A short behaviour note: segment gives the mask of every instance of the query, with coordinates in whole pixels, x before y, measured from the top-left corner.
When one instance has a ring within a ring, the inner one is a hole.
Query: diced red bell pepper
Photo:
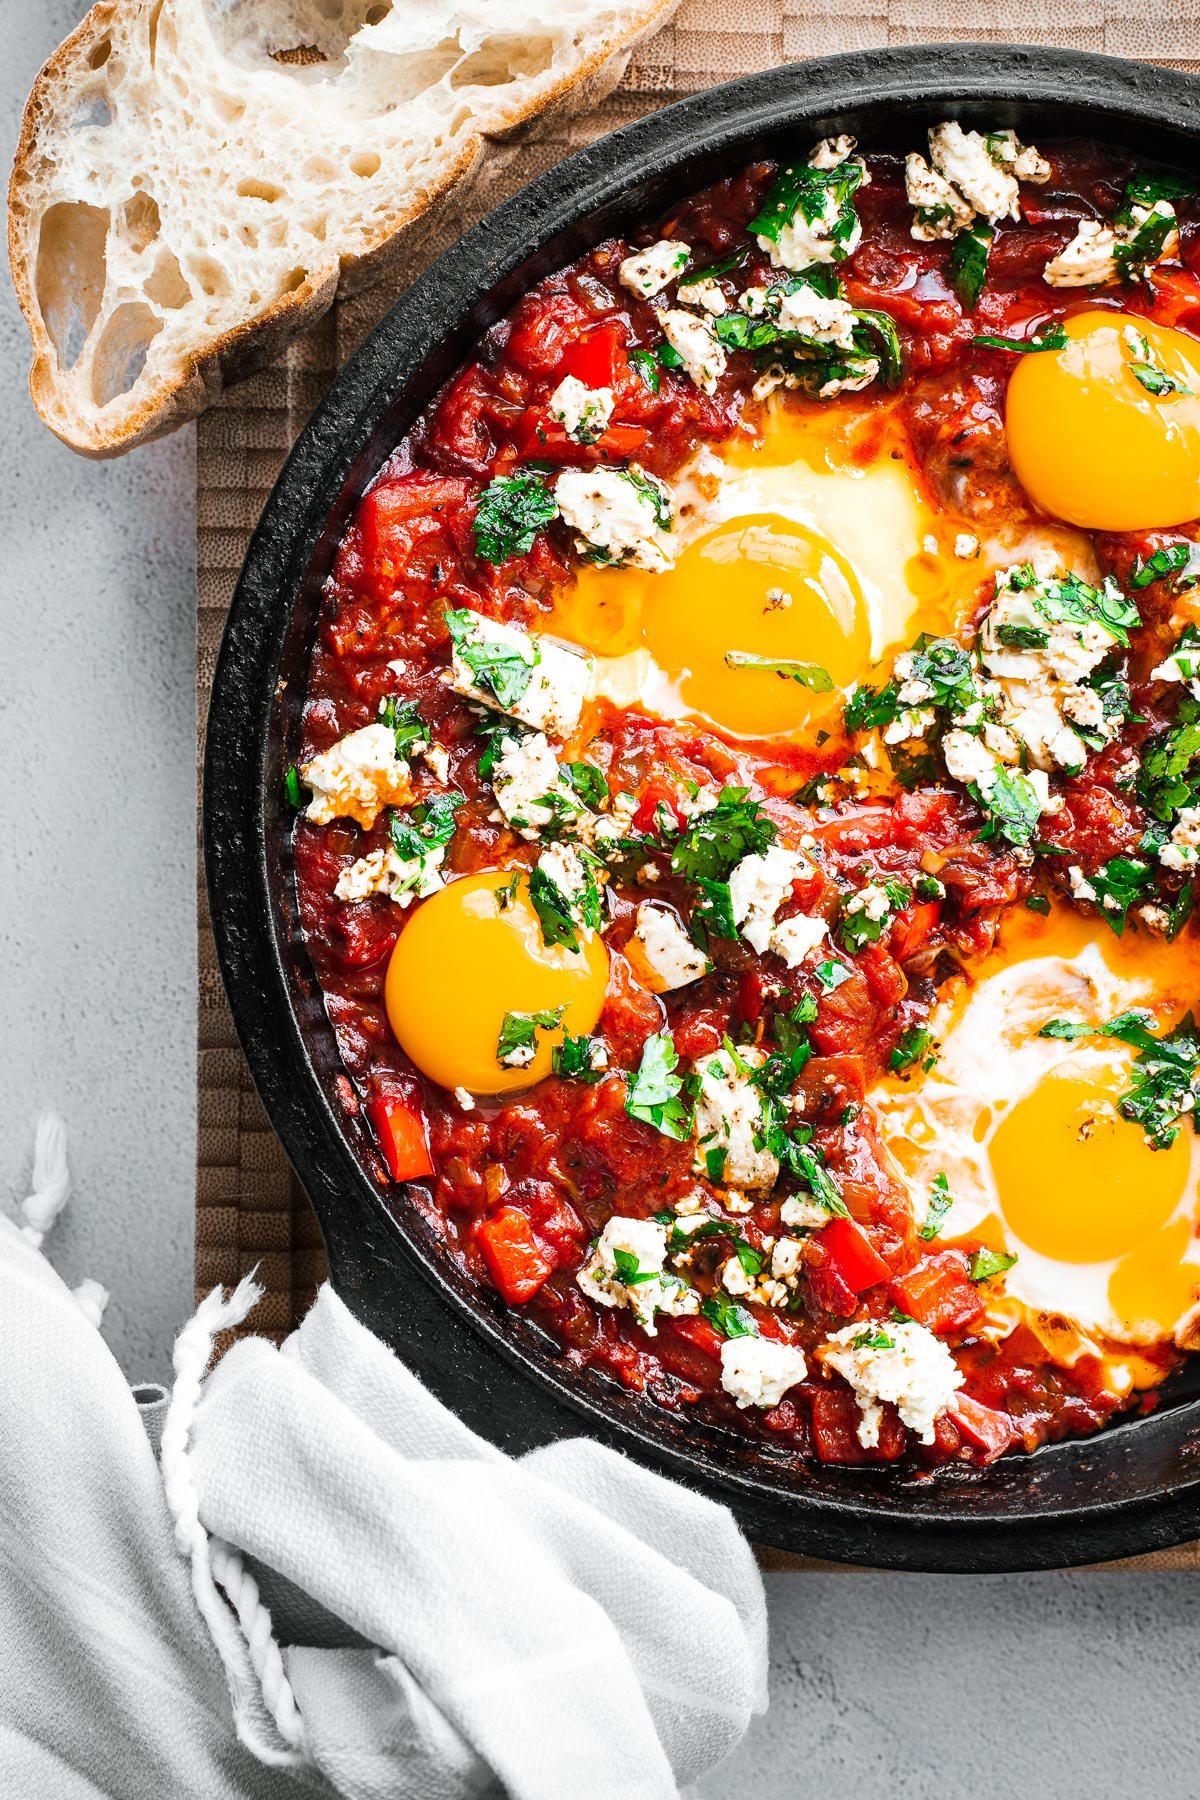
[[[840,1217],[832,1220],[818,1235],[817,1242],[825,1253],[825,1262],[855,1295],[891,1278],[891,1269],[876,1251],[862,1229],[850,1218]]]
[[[619,460],[635,459],[645,449],[648,433],[641,427],[619,424],[610,425],[593,445],[585,445],[569,435],[561,423],[553,419],[541,408],[531,407],[523,413],[516,427],[514,440],[518,458],[589,464],[600,454]]]
[[[478,1225],[476,1235],[479,1246],[496,1287],[508,1304],[522,1304],[534,1295],[553,1271],[555,1264],[535,1238],[528,1217],[517,1207],[503,1207]]]
[[[890,945],[892,956],[899,962],[903,962],[917,952],[927,940],[937,923],[941,912],[940,902],[931,901],[919,903],[898,914],[892,925]]]
[[[628,364],[625,352],[626,335],[622,326],[614,320],[606,320],[582,332],[565,352],[556,371],[556,383],[569,375],[591,388],[614,388],[619,370]]]
[[[905,1452],[906,1431],[892,1407],[885,1408],[880,1423],[878,1445],[872,1448],[865,1448],[858,1439],[857,1430],[861,1415],[853,1392],[847,1386],[830,1384],[809,1389],[813,1442],[818,1459],[823,1463],[854,1464],[895,1461]]]
[[[684,1316],[670,1320],[670,1329],[673,1335],[685,1340],[709,1358],[719,1361],[724,1338],[705,1318]]]
[[[1017,1433],[1014,1423],[1009,1415],[983,1404],[969,1395],[959,1393],[948,1411],[948,1415],[965,1439],[982,1454],[975,1460],[990,1464],[1006,1451],[1015,1440]]]
[[[940,1334],[964,1330],[982,1310],[983,1301],[975,1284],[970,1279],[966,1257],[962,1251],[948,1249],[922,1258],[913,1269],[892,1284],[891,1294],[897,1306],[931,1331]]]
[[[391,1179],[397,1181],[414,1180],[432,1174],[434,1167],[428,1146],[426,1122],[418,1107],[407,1096],[396,1093],[379,1093],[368,1101],[366,1109]]]

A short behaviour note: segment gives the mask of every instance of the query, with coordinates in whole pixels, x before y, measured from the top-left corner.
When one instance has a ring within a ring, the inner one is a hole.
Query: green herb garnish
[[[832,692],[833,682],[830,672],[821,665],[790,659],[776,659],[749,653],[730,651],[725,654],[725,663],[732,669],[752,669],[775,673],[793,681],[815,693]]]
[[[953,1204],[953,1197],[950,1191],[947,1178],[944,1173],[939,1173],[932,1182],[925,1218],[919,1232],[920,1239],[930,1241],[937,1237]]]
[[[467,609],[449,610],[444,614],[455,650],[467,668],[475,685],[482,691],[493,695],[499,706],[508,709],[518,704],[528,688],[534,669],[541,660],[541,652],[534,640],[487,639],[480,634],[478,616]]]
[[[969,1266],[969,1277],[975,1284],[991,1279],[1006,1272],[1018,1261],[1016,1253],[999,1252],[988,1249],[981,1249],[972,1254]]]
[[[511,476],[496,478],[485,487],[480,496],[473,526],[476,553],[482,559],[493,563],[528,554],[539,532],[558,516],[558,506],[542,475],[526,469]]]
[[[678,1070],[678,1058],[670,1033],[665,1033],[649,1037],[644,1046],[639,1067],[630,1080],[625,1102],[625,1111],[629,1117],[651,1125],[663,1135],[678,1141],[686,1139],[691,1132],[692,1117],[683,1097],[684,1081]]]
[[[757,802],[749,799],[747,788],[729,786],[721,791],[715,808],[692,819],[676,841],[671,858],[673,871],[688,881],[724,881],[737,863],[748,854],[765,852],[775,840],[778,832],[774,822],[765,815]]]

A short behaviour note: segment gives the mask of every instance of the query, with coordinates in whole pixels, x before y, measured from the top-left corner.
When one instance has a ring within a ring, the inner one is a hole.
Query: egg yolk
[[[1120,1116],[1117,1103],[1129,1087],[1128,1062],[1115,1056],[1102,1062],[1092,1055],[1066,1058],[1010,1109],[995,1131],[990,1148],[990,1160],[1006,1222],[1013,1233],[1031,1249],[1055,1260],[1073,1263],[1107,1261],[1127,1253],[1165,1225],[1182,1197],[1189,1177],[1190,1157],[1182,1133],[1168,1150],[1151,1150],[1138,1126]]]
[[[607,950],[598,934],[580,938],[579,948],[545,944],[524,871],[513,882],[514,871],[490,870],[455,880],[423,901],[402,931],[391,956],[385,984],[385,1002],[391,1028],[404,1051],[424,1074],[444,1086],[486,1096],[529,1086],[550,1073],[552,1048],[568,1033],[585,1036],[596,1027],[604,1000],[608,970]],[[517,1068],[504,1067],[497,1059],[498,1041],[508,1013],[555,1012],[562,1008],[558,1027],[536,1031],[533,1061]]]
[[[1028,495],[1045,513],[1080,527],[1117,531],[1178,525],[1200,516],[1200,342],[1183,333],[1122,312],[1087,310],[1065,320],[1067,343],[1061,350],[1023,354],[1013,372],[1006,401],[1006,434],[1012,467]]]

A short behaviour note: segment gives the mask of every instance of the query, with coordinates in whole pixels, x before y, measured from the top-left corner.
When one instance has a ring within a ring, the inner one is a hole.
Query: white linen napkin
[[[97,1332],[30,1241],[0,1219],[0,1763],[6,1792],[74,1796],[263,1797],[330,1790],[354,1800],[448,1800],[501,1793],[532,1800],[669,1800],[734,1747],[766,1700],[766,1620],[761,1584],[750,1550],[726,1510],[582,1438],[512,1460],[468,1431],[327,1289],[282,1351],[259,1339],[237,1344],[200,1389],[211,1329],[230,1317],[217,1296],[179,1341],[177,1397],[163,1437],[169,1511],[137,1405]],[[179,1549],[233,1675],[239,1734],[277,1766],[266,1767],[235,1743],[230,1707]],[[238,1618],[212,1585],[209,1569],[236,1604]]]

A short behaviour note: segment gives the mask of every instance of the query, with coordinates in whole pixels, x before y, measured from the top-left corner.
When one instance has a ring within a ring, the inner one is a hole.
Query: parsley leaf
[[[1155,870],[1148,862],[1138,858],[1114,856],[1087,878],[1097,897],[1103,917],[1117,936],[1122,936],[1130,906],[1146,896],[1155,883]]]
[[[660,391],[661,381],[658,363],[653,352],[644,348],[637,348],[628,353],[628,362],[649,390],[656,394]]]
[[[602,772],[587,762],[566,762],[562,765],[575,792],[587,807],[598,810],[609,796],[609,784]]]
[[[1068,342],[1062,321],[1056,321],[1049,330],[1023,339],[987,334],[976,335],[971,341],[973,346],[1019,353],[1033,353],[1062,350]]]
[[[421,718],[415,702],[405,702],[397,696],[387,696],[380,705],[380,721],[394,733],[397,757],[407,759],[410,751],[418,744],[428,744],[430,735],[428,727]]]
[[[1163,822],[1170,822],[1179,809],[1194,802],[1197,782],[1192,766],[1200,753],[1200,723],[1187,723],[1155,734],[1144,748],[1136,783],[1137,796],[1148,812]]]
[[[691,1129],[691,1113],[683,1099],[684,1080],[678,1073],[678,1059],[670,1033],[652,1036],[645,1042],[639,1067],[629,1082],[625,1103],[625,1111],[629,1117],[651,1125],[663,1135],[678,1141],[686,1139]]]
[[[864,1327],[851,1341],[851,1347],[860,1350],[887,1350],[895,1348],[895,1340],[878,1326],[873,1330]]]
[[[688,881],[724,881],[737,863],[747,854],[765,852],[775,840],[778,831],[774,822],[764,815],[756,801],[748,800],[748,788],[731,786],[722,789],[715,808],[692,819],[675,844],[671,859],[673,871]]]
[[[914,1026],[906,1029],[889,1056],[889,1067],[896,1072],[901,1072],[923,1059],[933,1040],[933,1035],[929,1028]],[[928,1070],[936,1058],[931,1056],[922,1065]]]
[[[537,1050],[536,1035],[538,1030],[552,1031],[561,1023],[564,1007],[560,1006],[554,1009],[531,1012],[507,1012],[504,1016],[497,1044],[496,1059],[504,1067],[523,1067],[532,1062]]]
[[[530,900],[539,919],[543,941],[549,947],[560,944],[578,953],[578,925],[594,931],[600,928],[602,921],[602,905],[598,887],[585,862],[586,883],[579,895],[567,896],[539,861],[530,872],[529,883]]]
[[[987,816],[987,822],[979,834],[982,841],[999,836],[1015,846],[1027,846],[1034,840],[1041,814],[1041,805],[1033,785],[1023,773],[1002,765],[986,798],[973,786],[972,791]]]
[[[736,940],[737,928],[733,915],[731,891],[728,882],[699,878],[696,883],[701,892],[701,898],[693,909],[690,924],[690,931],[694,942],[707,953],[713,939]]]
[[[572,1079],[592,1084],[600,1080],[607,1071],[607,1051],[602,1039],[574,1036],[568,1033],[552,1051],[552,1069],[555,1074],[565,1079]]]
[[[919,1230],[919,1235],[922,1240],[929,1241],[937,1237],[953,1204],[953,1199],[945,1173],[940,1173],[933,1179],[925,1219]]]
[[[617,1277],[624,1286],[629,1287],[657,1280],[660,1272],[655,1270],[641,1270],[636,1254],[625,1249],[615,1247],[612,1252]]]
[[[1015,1265],[1018,1259],[1015,1253],[993,1251],[985,1248],[974,1252],[971,1257],[969,1267],[970,1280],[977,1283],[991,1279],[1005,1272]]]
[[[728,1339],[746,1336],[758,1336],[759,1331],[753,1317],[746,1308],[720,1294],[714,1294],[703,1300],[700,1309],[701,1315]]]
[[[851,977],[853,972],[847,965],[831,960],[825,960],[817,965],[815,973],[824,993],[830,993]]]
[[[749,653],[730,651],[725,654],[725,662],[731,669],[752,669],[772,672],[791,680],[815,693],[832,692],[833,682],[830,672],[821,665],[790,659],[776,659]]]
[[[475,685],[483,692],[491,693],[501,708],[510,708],[519,703],[528,688],[534,669],[541,660],[541,652],[534,640],[523,636],[515,640],[485,638],[480,634],[478,617],[468,609],[448,609],[444,614],[455,650],[467,668]]]
[[[924,635],[917,640],[909,654],[912,660],[908,679],[921,682],[933,689],[932,697],[920,704],[958,712],[964,712],[976,699],[974,672],[970,656],[962,645],[951,639],[931,639]],[[900,683],[895,678],[880,688],[858,687],[844,708],[844,725],[848,732],[878,729],[893,722],[909,703],[900,700]]]
[[[540,473],[526,469],[508,477],[500,477],[490,482],[481,493],[473,525],[476,553],[482,559],[493,563],[528,554],[539,532],[558,515],[558,504]]]
[[[970,311],[977,305],[985,284],[989,254],[994,235],[993,228],[983,220],[977,220],[972,225],[961,230],[954,236],[949,259],[949,275],[951,284],[964,308]]]
[[[1195,544],[1182,542],[1159,548],[1144,562],[1139,555],[1135,560],[1129,579],[1131,587],[1142,589],[1155,581],[1189,568],[1198,548]]]
[[[393,813],[389,819],[389,837],[397,856],[406,861],[420,861],[433,849],[444,847],[453,838],[456,827],[456,809],[464,803],[464,794],[455,790],[435,794],[427,801],[412,807],[407,814]]]
[[[296,764],[288,767],[284,779],[284,793],[287,804],[294,810],[299,810],[304,803],[300,780]]]

